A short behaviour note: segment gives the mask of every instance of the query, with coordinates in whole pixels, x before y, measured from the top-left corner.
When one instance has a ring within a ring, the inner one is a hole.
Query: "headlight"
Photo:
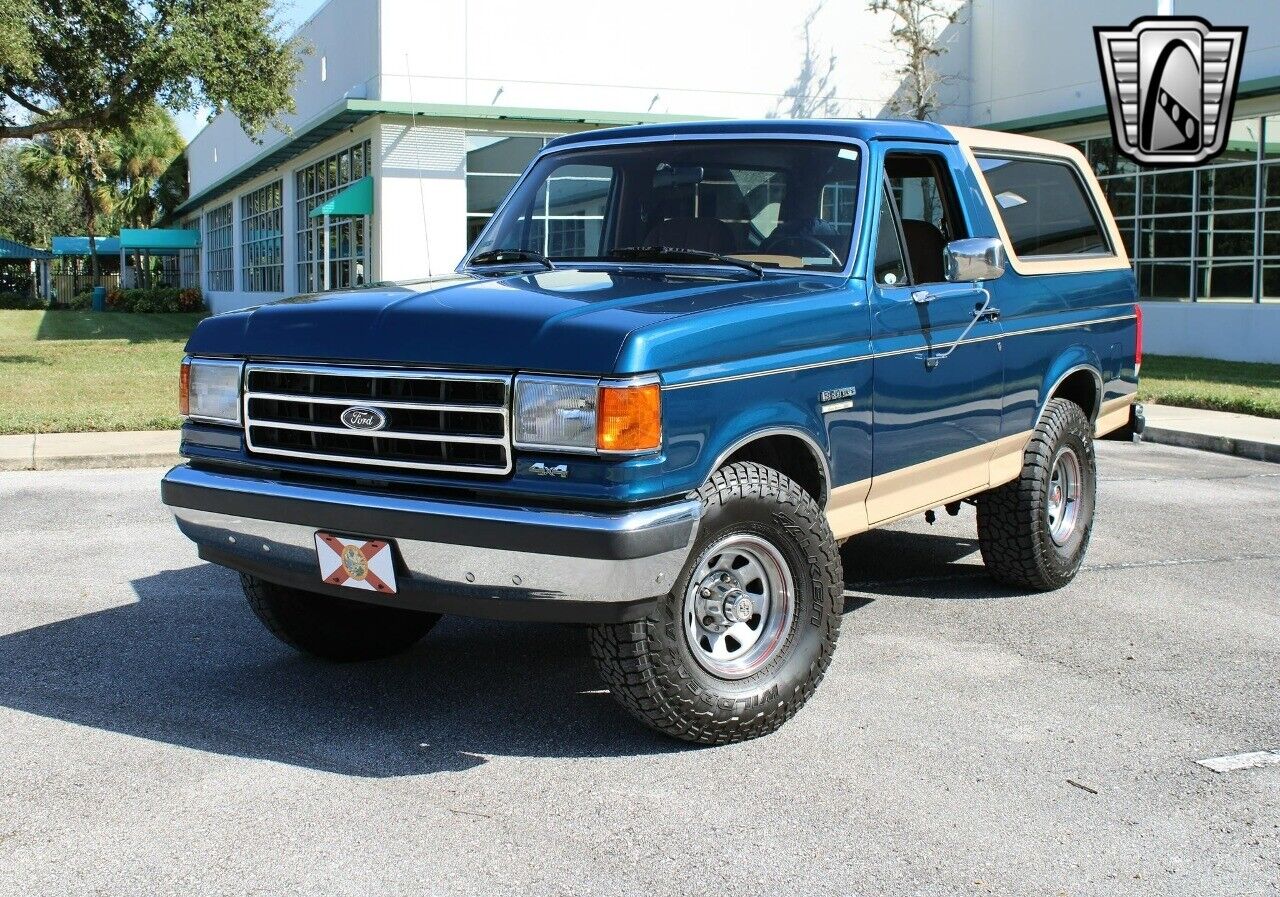
[[[562,377],[521,376],[515,382],[515,445],[519,448],[580,453],[638,453],[658,450],[661,445],[660,390],[657,380],[653,376],[624,381],[604,381]]]
[[[185,357],[182,363],[179,401],[181,414],[192,418],[220,423],[240,424],[240,387],[243,362]]]

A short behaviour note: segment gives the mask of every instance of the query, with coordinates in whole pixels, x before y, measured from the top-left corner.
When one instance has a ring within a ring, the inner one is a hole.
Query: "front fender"
[[[830,452],[825,430],[814,408],[807,408],[796,401],[794,384],[768,382],[787,380],[780,376],[667,390],[664,396],[664,415],[667,425],[667,490],[697,490],[731,454],[754,439],[774,435],[793,435],[807,443],[823,471],[826,484],[830,486],[829,461]]]

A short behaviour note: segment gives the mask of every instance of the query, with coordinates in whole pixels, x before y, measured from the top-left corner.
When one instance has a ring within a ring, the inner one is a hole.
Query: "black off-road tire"
[[[844,575],[837,545],[822,510],[808,493],[779,472],[758,463],[734,463],[717,471],[698,493],[704,507],[698,535],[684,570],[670,593],[659,601],[652,615],[643,621],[592,626],[590,650],[601,674],[616,699],[644,724],[678,739],[705,744],[725,744],[755,738],[775,731],[801,708],[817,688],[834,654],[843,610]],[[765,665],[743,679],[722,678],[708,671],[695,659],[685,627],[684,602],[692,577],[710,547],[731,534],[761,537],[775,547],[790,571],[794,586],[794,612]]]
[[[241,580],[243,591],[254,614],[281,641],[298,650],[324,659],[342,662],[370,660],[391,656],[406,650],[426,635],[439,619],[440,615],[347,600],[279,585],[242,573]]]
[[[994,579],[1009,586],[1044,591],[1059,589],[1072,581],[1083,561],[1091,536],[1096,498],[1096,459],[1090,421],[1079,405],[1066,399],[1051,399],[1024,453],[1022,470],[1018,479],[977,496],[977,522],[981,553],[987,570]],[[1048,515],[1050,479],[1055,460],[1064,447],[1076,453],[1081,471],[1078,517],[1072,535],[1060,546],[1051,538]]]

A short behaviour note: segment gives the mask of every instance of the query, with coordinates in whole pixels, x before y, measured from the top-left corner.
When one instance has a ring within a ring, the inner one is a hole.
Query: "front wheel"
[[[1096,499],[1096,462],[1090,422],[1079,405],[1064,399],[1051,399],[1026,449],[1020,478],[978,496],[977,519],[981,554],[989,573],[998,581],[1011,586],[1045,591],[1060,588],[1071,582],[1082,564],[1090,540]]]
[[[789,719],[812,695],[830,662],[838,635],[843,604],[843,574],[837,546],[821,509],[807,492],[777,471],[755,463],[737,463],[718,470],[700,492],[704,510],[697,539],[680,579],[647,620],[629,623],[593,626],[590,649],[600,672],[617,700],[646,725],[679,739],[707,744],[732,743],[771,733]]]

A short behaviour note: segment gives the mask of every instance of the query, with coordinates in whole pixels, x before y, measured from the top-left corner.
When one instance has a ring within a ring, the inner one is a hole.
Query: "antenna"
[[[425,177],[421,154],[415,149],[418,162],[418,187],[423,229],[424,247],[426,256],[428,276],[433,276],[435,272],[432,264],[430,246],[430,238],[427,211],[424,190]],[[414,95],[409,58],[407,51],[405,55],[406,69],[406,75],[411,106],[411,130],[416,132],[416,103]],[[411,135],[409,146],[415,145]]]

